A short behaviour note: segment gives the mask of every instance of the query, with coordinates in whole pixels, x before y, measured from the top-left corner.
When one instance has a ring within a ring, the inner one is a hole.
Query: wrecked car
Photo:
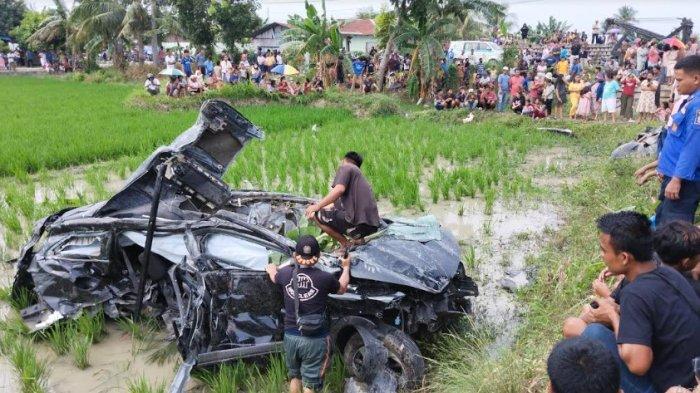
[[[255,190],[232,190],[221,179],[227,167],[248,142],[265,134],[224,101],[208,100],[202,105],[197,122],[167,146],[158,148],[136,169],[123,188],[108,200],[83,207],[64,209],[37,222],[31,237],[18,256],[12,296],[28,291],[35,295],[35,302],[20,314],[31,330],[41,330],[60,320],[100,309],[111,318],[145,315],[161,319],[174,338],[184,361],[171,385],[171,392],[182,391],[193,367],[204,366],[281,351],[283,328],[283,298],[264,270],[268,263],[287,263],[296,243],[292,238],[304,222],[304,209],[315,201],[305,197]],[[457,317],[471,312],[471,299],[477,295],[477,286],[463,271],[458,243],[430,217],[416,220],[384,219],[381,230],[365,243],[351,250],[352,278],[347,293],[332,296],[328,310],[334,342],[353,378],[364,383],[409,388],[419,383],[426,367],[412,336],[437,331]],[[317,266],[331,273],[340,275],[340,260],[325,252]]]
[[[658,143],[662,131],[662,127],[655,128],[647,126],[645,130],[637,135],[634,140],[620,145],[611,154],[611,158],[638,157],[652,157],[657,155]]]

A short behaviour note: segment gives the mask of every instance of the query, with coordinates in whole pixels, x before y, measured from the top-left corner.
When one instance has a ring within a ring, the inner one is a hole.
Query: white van
[[[472,64],[476,64],[481,57],[484,63],[487,63],[492,60],[497,61],[501,61],[503,56],[503,48],[495,43],[484,41],[451,41],[450,44],[449,49],[453,54],[455,59],[464,59],[468,58]]]

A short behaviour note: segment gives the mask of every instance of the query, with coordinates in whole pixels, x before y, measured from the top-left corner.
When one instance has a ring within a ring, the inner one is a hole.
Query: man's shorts
[[[317,212],[316,216],[320,223],[330,227],[337,232],[355,239],[358,239],[369,235],[377,231],[378,228],[364,224],[353,225],[346,220],[344,211],[334,208],[330,209],[322,209]]]
[[[617,109],[617,99],[615,98],[610,98],[608,99],[602,99],[602,101],[601,112],[606,113],[615,113]]]
[[[285,362],[288,370],[288,378],[301,379],[304,387],[316,391],[320,391],[323,386],[323,379],[325,372],[330,364],[331,349],[330,342],[330,336],[326,335],[316,338],[285,334],[283,342]]]
[[[665,197],[665,189],[672,177],[664,176],[660,189],[660,192],[658,197],[659,201],[656,211],[656,222],[657,228],[669,222],[676,220],[685,221],[690,223],[694,223],[696,211],[700,202],[700,181],[694,181],[682,180],[681,187],[678,200],[671,200]]]

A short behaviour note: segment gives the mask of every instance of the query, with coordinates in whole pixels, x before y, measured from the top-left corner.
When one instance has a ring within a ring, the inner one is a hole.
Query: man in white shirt
[[[156,95],[159,94],[160,88],[160,81],[156,78],[155,78],[153,74],[149,73],[145,82],[144,81],[144,86],[147,92],[152,95]]]
[[[167,69],[171,69],[175,68],[176,59],[170,49],[169,48],[166,52],[165,61],[166,67]]]

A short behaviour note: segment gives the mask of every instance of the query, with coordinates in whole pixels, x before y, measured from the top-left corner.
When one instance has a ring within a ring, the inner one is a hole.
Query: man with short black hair
[[[616,360],[603,344],[597,341],[583,337],[576,337],[559,341],[553,348],[547,360],[547,373],[550,380],[549,391],[553,393],[618,393],[620,386],[620,372]]]
[[[681,105],[678,112],[671,116],[672,124],[667,130],[667,134],[663,141],[663,146],[659,155],[658,173],[663,177],[659,198],[659,204],[656,210],[656,223],[660,226],[667,222],[675,220],[681,220],[693,223],[700,198],[700,55],[694,55],[685,57],[676,63],[674,73],[678,94],[690,96]]]
[[[306,212],[306,218],[315,221],[324,232],[340,243],[339,254],[343,254],[350,244],[346,235],[360,243],[364,237],[377,231],[380,223],[377,205],[371,187],[360,170],[363,160],[362,156],[358,152],[350,151],[344,157],[333,181],[331,191],[318,202],[307,207]]]
[[[599,241],[602,258],[610,275],[623,275],[628,283],[619,291],[619,307],[612,298],[597,298],[595,307],[589,307],[583,319],[591,322],[580,335],[601,341],[618,360],[621,373],[621,386],[624,392],[663,392],[674,386],[694,387],[694,379],[691,360],[700,355],[700,300],[683,276],[674,269],[653,262],[653,242],[650,224],[646,215],[629,211],[605,214],[598,219]]]
[[[700,298],[700,228],[694,225],[684,221],[671,221],[655,231],[653,239],[655,251],[663,263],[677,270],[686,278]]]
[[[320,247],[314,236],[304,235],[299,238],[296,245],[292,263],[280,268],[273,264],[269,264],[266,270],[272,282],[277,284],[283,295],[285,316],[284,321],[284,343],[285,361],[290,379],[290,393],[302,393],[310,393],[322,390],[324,374],[330,363],[331,346],[326,311],[326,306],[329,294],[343,294],[347,289],[350,278],[350,259],[346,256],[341,260],[342,272],[338,280],[333,275],[315,267],[320,257]]]

